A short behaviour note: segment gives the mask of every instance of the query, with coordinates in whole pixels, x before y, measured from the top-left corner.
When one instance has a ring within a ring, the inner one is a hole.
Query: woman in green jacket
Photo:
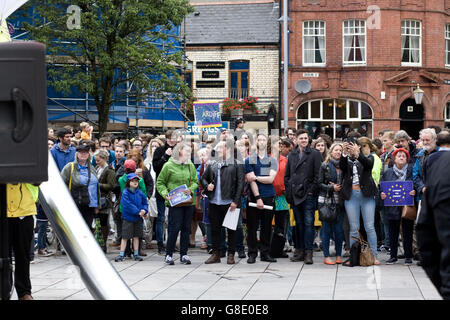
[[[190,264],[191,262],[187,254],[189,243],[190,230],[191,222],[193,217],[195,200],[195,192],[198,187],[198,182],[196,170],[194,165],[191,161],[191,148],[189,144],[182,142],[175,147],[172,157],[165,163],[157,179],[156,188],[159,193],[165,200],[166,207],[169,207],[168,220],[168,234],[165,263],[172,266],[174,262],[172,257],[178,235],[181,230],[180,241],[180,262],[183,264]],[[192,201],[188,204],[171,207],[169,200],[169,191],[186,184],[187,188],[184,193],[192,196]]]

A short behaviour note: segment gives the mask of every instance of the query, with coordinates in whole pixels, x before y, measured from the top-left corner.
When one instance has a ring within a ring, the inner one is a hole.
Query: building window
[[[231,61],[229,65],[229,97],[233,99],[242,99],[249,96],[249,61]]]
[[[348,65],[355,64],[366,64],[366,26],[364,20],[347,20],[343,22],[343,60],[344,64]]]
[[[450,67],[450,24],[447,24],[446,26],[445,37],[446,47],[445,51],[446,57],[446,63],[445,61],[446,67]]]
[[[411,66],[421,66],[421,22],[414,20],[403,20],[401,28],[402,52],[402,65]]]
[[[325,21],[304,21],[303,26],[303,66],[309,66],[313,65],[318,66],[325,66],[326,62],[326,52]]]
[[[373,115],[372,108],[366,103],[362,101],[339,99],[324,99],[322,100],[312,100],[304,103],[297,109],[297,129],[301,128],[307,130],[312,138],[317,138],[319,134],[327,134],[334,139],[345,139],[350,131],[358,131],[362,136],[366,136],[372,138]]]
[[[449,128],[450,130],[450,102],[447,102],[444,112],[445,126],[445,128]]]

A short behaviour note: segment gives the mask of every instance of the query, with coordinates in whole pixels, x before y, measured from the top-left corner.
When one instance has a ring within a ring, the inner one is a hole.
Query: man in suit
[[[426,189],[422,197],[422,204],[417,221],[416,227],[418,247],[420,254],[422,266],[433,283],[444,299],[450,300],[450,171],[447,169],[450,162],[450,152],[443,152],[441,156],[428,169],[426,183],[425,185]]]
[[[320,152],[318,150],[310,148],[309,143],[309,136],[307,130],[299,129],[296,133],[296,140],[297,146],[293,149],[289,155],[284,179],[287,199],[293,209],[296,224],[295,229],[296,238],[294,255],[290,261],[305,261],[305,264],[312,264],[314,233],[314,214],[316,205],[316,201],[319,185],[318,181],[320,168],[322,159]]]

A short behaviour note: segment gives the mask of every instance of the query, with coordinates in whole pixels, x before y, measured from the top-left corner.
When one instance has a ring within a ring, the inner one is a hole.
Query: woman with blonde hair
[[[343,223],[345,211],[342,201],[340,201],[340,195],[342,180],[342,171],[340,167],[340,160],[343,149],[342,143],[334,143],[328,152],[325,160],[322,164],[320,169],[319,176],[320,192],[318,200],[319,208],[325,204],[327,198],[333,197],[336,204],[337,214],[337,219],[333,222],[322,221],[322,228],[323,232],[322,237],[322,246],[324,257],[324,263],[330,265],[341,264],[342,260],[341,256],[342,252],[342,246],[344,239]],[[329,249],[330,243],[330,237],[334,234],[336,257],[336,261],[333,261],[330,257]]]

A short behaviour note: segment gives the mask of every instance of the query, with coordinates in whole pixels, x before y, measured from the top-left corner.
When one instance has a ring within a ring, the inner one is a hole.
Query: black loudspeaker
[[[46,88],[46,78],[45,45],[37,42],[29,41],[12,42],[0,43],[0,183],[16,183],[20,182],[39,183],[48,180],[48,162]]]

